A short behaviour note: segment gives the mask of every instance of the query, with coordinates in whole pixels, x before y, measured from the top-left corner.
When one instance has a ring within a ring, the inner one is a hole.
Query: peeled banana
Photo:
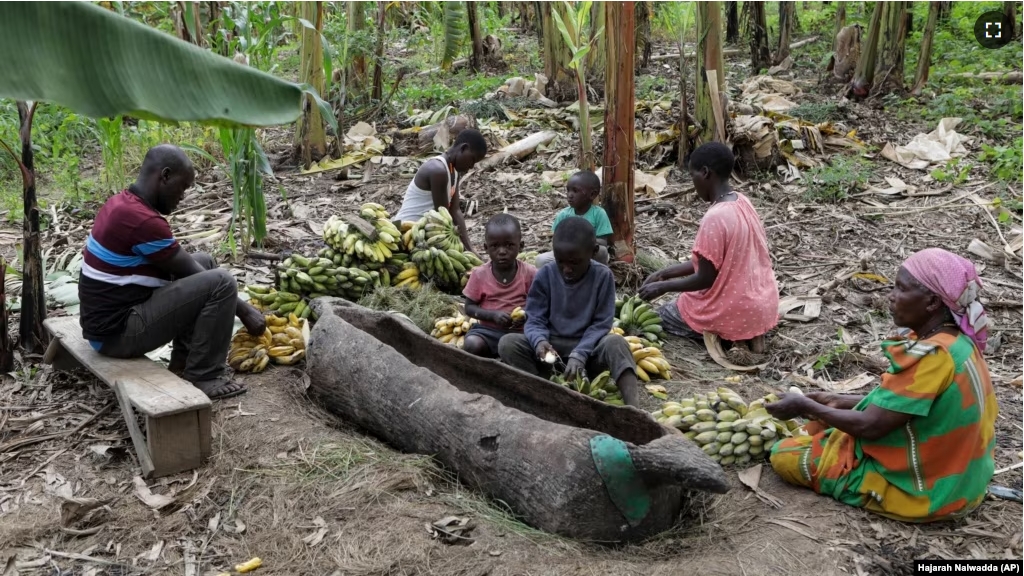
[[[764,403],[778,400],[775,395],[771,394],[747,404],[738,393],[726,387],[719,387],[715,392],[697,394],[690,398],[663,403],[661,408],[651,414],[658,422],[684,431],[684,435],[698,444],[709,457],[723,465],[745,465],[767,455],[775,442],[782,438],[805,434],[796,420],[781,421],[774,418],[762,407]]]

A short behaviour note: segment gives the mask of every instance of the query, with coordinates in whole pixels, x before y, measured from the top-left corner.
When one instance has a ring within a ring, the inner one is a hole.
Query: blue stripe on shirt
[[[101,350],[103,343],[98,341],[90,340],[89,339],[89,343],[94,350],[98,352]]]
[[[104,247],[90,234],[87,239],[86,246],[89,252],[105,263],[116,267],[127,268],[142,266],[147,260],[142,256],[127,256],[116,253]]]
[[[172,238],[167,238],[143,243],[135,245],[132,249],[134,253],[144,256],[148,256],[156,253],[172,245],[176,241]]]

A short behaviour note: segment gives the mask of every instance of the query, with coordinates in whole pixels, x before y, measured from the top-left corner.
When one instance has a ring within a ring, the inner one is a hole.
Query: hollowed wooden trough
[[[507,504],[521,520],[539,529],[583,540],[614,542],[638,540],[666,530],[676,523],[689,490],[724,492],[729,488],[722,468],[677,431],[661,426],[642,410],[611,406],[494,361],[478,358],[434,340],[400,316],[372,311],[338,299],[320,298],[312,304],[319,315],[307,351],[311,393],[329,410],[402,451],[430,455],[455,472],[463,483]]]

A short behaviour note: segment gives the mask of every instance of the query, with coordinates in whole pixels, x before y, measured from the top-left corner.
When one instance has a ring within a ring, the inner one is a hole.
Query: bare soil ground
[[[0,397],[0,574],[219,574],[254,556],[264,559],[260,574],[475,575],[832,574],[910,574],[914,558],[1021,558],[1022,550],[1021,504],[992,498],[964,522],[912,526],[884,519],[784,484],[765,466],[760,487],[784,503],[774,509],[740,484],[732,470],[733,491],[699,500],[677,528],[647,543],[616,547],[570,541],[535,531],[515,521],[502,507],[462,488],[454,477],[423,456],[399,454],[315,406],[304,394],[304,375],[298,369],[276,369],[246,378],[249,394],[215,404],[213,457],[204,469],[148,483],[160,502],[143,502],[134,479],[139,471],[113,394],[88,373],[58,373],[36,366],[37,358],[21,358],[27,369],[4,377]],[[884,282],[846,276],[855,270],[892,278],[904,257],[924,247],[941,246],[964,255],[972,237],[999,246],[999,238],[982,208],[952,198],[973,190],[989,200],[1002,184],[974,179],[932,196],[885,199],[883,208],[854,198],[837,205],[806,200],[803,185],[766,178],[735,183],[758,207],[767,231],[783,296],[805,294],[818,287],[824,300],[820,316],[808,321],[783,321],[769,337],[768,368],[730,385],[750,400],[788,385],[824,356],[831,360],[813,376],[832,381],[879,371],[878,343],[890,329]],[[319,245],[318,222],[364,201],[377,201],[394,211],[418,161],[353,171],[353,180],[335,181],[331,172],[310,176],[282,172],[267,188],[271,230],[266,251],[309,251]],[[997,469],[1022,460],[1022,390],[1010,384],[1022,367],[1021,261],[979,264],[997,345],[986,355],[999,399]],[[467,221],[474,241],[481,242],[484,221],[506,209],[524,221],[528,249],[542,249],[549,239],[550,221],[564,202],[559,189],[543,194],[539,171],[571,168],[573,160],[555,150],[520,165],[478,174],[467,180],[464,195],[475,206]],[[667,188],[638,217],[638,244],[674,258],[686,255],[705,207],[690,195],[687,180],[673,170]],[[671,398],[716,388],[731,374],[714,364],[701,344],[672,339],[666,350],[677,378],[667,384]],[[230,185],[219,170],[204,170],[197,192],[172,221],[179,235],[221,225],[230,208]],[[895,123],[868,105],[849,104],[847,125],[875,145],[934,127]],[[43,245],[58,252],[79,250],[92,222],[72,211],[56,213]],[[425,525],[447,516],[469,517],[475,525],[465,545],[447,545],[431,538]],[[927,190],[943,187],[879,158],[872,183],[894,174]],[[266,282],[268,262],[250,258],[232,266],[241,282]],[[996,476],[992,483],[1022,489],[1020,468]],[[291,135],[271,130],[267,149],[284,151]],[[11,253],[21,230],[0,230],[0,248]],[[642,277],[637,270],[623,275],[627,287]],[[211,251],[217,245],[195,240],[189,247]],[[659,401],[645,397],[645,408],[653,410]],[[566,133],[559,147],[576,145]],[[872,211],[894,216],[862,217]]]

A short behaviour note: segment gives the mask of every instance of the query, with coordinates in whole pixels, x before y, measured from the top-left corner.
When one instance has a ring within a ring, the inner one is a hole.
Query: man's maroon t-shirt
[[[97,215],[84,250],[79,291],[83,336],[95,344],[120,333],[132,307],[149,299],[154,289],[168,284],[171,278],[153,263],[173,257],[179,248],[168,223],[160,213],[130,189],[108,199]]]

